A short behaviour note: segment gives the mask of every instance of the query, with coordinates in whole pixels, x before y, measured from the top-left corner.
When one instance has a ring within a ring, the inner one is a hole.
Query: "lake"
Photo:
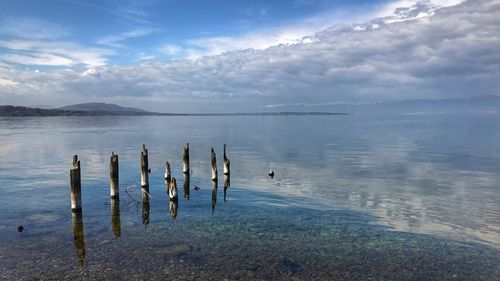
[[[318,116],[121,117],[117,116],[85,117],[0,118],[0,280],[56,279],[61,280],[89,279],[250,280],[500,280],[500,116],[484,114],[438,115],[372,115]],[[82,193],[82,213],[72,213],[70,206],[69,171],[74,153],[81,161]],[[143,143],[149,149],[150,197],[146,203],[141,199],[139,158]],[[120,200],[109,200],[109,162],[112,151],[119,155],[120,179]],[[171,163],[172,174],[178,180],[179,202],[169,202],[164,179],[166,160]],[[190,144],[190,176],[187,186],[182,171],[182,146]],[[210,179],[210,150],[212,146],[217,154],[219,177],[216,187]],[[232,172],[229,179],[222,176],[222,146],[226,143]],[[266,175],[271,168],[275,173],[274,179]]]

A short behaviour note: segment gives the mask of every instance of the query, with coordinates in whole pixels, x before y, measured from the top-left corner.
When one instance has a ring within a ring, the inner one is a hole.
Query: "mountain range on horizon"
[[[278,105],[263,112],[245,113],[237,112],[215,113],[177,113],[153,112],[138,108],[132,107],[126,107],[115,104],[94,102],[69,105],[56,108],[37,108],[21,106],[5,105],[0,106],[0,116],[73,116],[116,115],[232,115],[249,115],[298,114],[302,115],[307,114],[359,114],[382,113],[412,114],[425,113],[496,112],[500,113],[500,95],[483,95],[469,98],[445,99],[418,99],[362,104],[339,104],[320,106],[314,106],[315,110],[310,110],[312,106],[302,106],[298,111],[296,106],[290,105]],[[283,111],[277,111],[276,108],[287,109]]]

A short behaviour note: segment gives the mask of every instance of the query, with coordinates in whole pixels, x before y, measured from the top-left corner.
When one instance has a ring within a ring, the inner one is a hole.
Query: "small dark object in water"
[[[17,232],[21,232],[25,229],[24,228],[21,224],[20,226],[18,226],[17,230],[19,231]]]
[[[200,190],[199,186],[195,185],[194,186],[194,190],[196,191]]]
[[[272,179],[274,176],[274,172],[275,171],[271,170],[268,172],[268,177],[269,175]]]

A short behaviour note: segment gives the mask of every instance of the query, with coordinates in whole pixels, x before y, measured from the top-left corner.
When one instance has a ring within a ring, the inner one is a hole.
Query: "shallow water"
[[[0,279],[201,279],[323,280],[327,279],[420,280],[498,280],[500,273],[500,117],[493,115],[430,115],[426,116],[340,116],[142,117],[0,118]],[[69,204],[69,170],[73,153],[81,158],[83,205],[83,214],[72,214]],[[222,173],[222,143],[227,143],[231,167],[230,185],[219,175],[218,188],[213,188],[210,179],[210,146],[215,148]],[[150,173],[150,202],[143,202],[139,186],[139,154],[143,142],[149,148]],[[109,201],[109,158],[112,151],[120,156],[120,201]],[[163,178],[165,160],[170,161],[179,189],[179,200],[175,205],[169,201]],[[191,172],[189,184],[189,200],[185,197],[184,178],[181,172],[181,148],[186,142],[190,143]],[[269,169],[276,170],[273,180],[266,176]],[[24,232],[17,232],[17,225],[24,225]]]

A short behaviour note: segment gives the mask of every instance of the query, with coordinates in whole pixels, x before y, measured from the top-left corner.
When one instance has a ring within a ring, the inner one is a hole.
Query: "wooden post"
[[[141,152],[141,177],[141,185],[142,187],[149,186],[149,176],[150,170],[148,164],[148,150],[146,149],[144,143],[143,145],[143,149]]]
[[[183,154],[182,152],[183,160],[183,173],[188,173],[190,172],[189,155],[189,143],[186,143],[186,145],[183,149]]]
[[[80,162],[77,155],[73,155],[73,165],[71,169],[70,170],[70,174],[71,196],[71,208],[73,212],[81,211],[82,209],[81,198],[81,177]]]
[[[218,176],[217,175],[217,168],[216,159],[216,155],[212,146],[211,151],[211,177],[212,181],[217,181]]]
[[[119,172],[118,155],[114,154],[112,151],[112,155],[110,159],[110,195],[112,199],[118,199],[119,197]]]
[[[84,264],[83,263],[85,258],[85,246],[84,235],[83,220],[83,216],[81,210],[73,212],[72,213],[72,228],[74,236],[74,245],[76,249],[77,253],[77,255],[80,266]]]
[[[185,199],[189,200],[190,194],[190,175],[188,174],[184,174],[184,185],[183,183],[184,197]]]
[[[225,175],[229,175],[230,173],[230,162],[228,158],[227,159],[226,150],[226,144],[224,144],[223,147],[223,174]]]
[[[212,214],[214,214],[216,205],[217,197],[217,191],[218,185],[217,181],[212,181],[212,210]]]
[[[170,182],[171,178],[171,172],[170,165],[169,161],[166,161],[166,167],[165,174],[164,176],[166,181]]]
[[[178,191],[175,177],[173,177],[170,184],[169,189],[169,196],[170,200],[177,200],[178,198]]]
[[[227,189],[229,188],[230,184],[230,179],[229,175],[224,175],[224,202],[226,202],[226,197]]]
[[[120,203],[119,199],[111,199],[111,203],[112,223],[112,229],[116,239],[120,238],[121,234],[121,228],[120,209]]]
[[[142,221],[145,226],[145,227],[149,224],[150,218],[150,201],[149,196],[150,198],[149,191],[149,186],[144,186],[141,188],[142,200]]]

